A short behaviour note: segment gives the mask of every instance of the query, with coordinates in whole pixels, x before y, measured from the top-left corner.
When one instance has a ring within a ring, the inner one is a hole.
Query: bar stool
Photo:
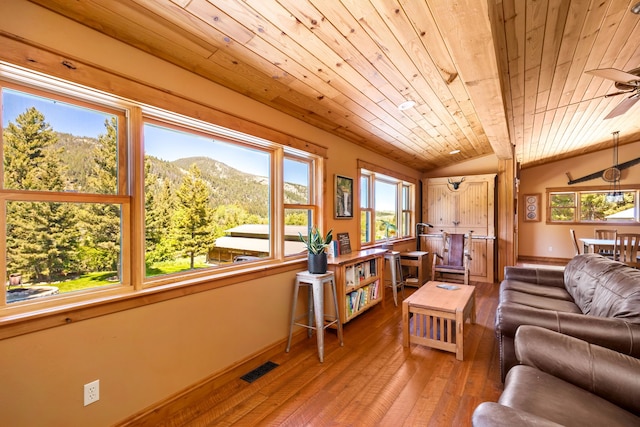
[[[292,313],[286,352],[289,352],[292,338],[293,326],[295,325],[307,328],[309,337],[311,336],[312,330],[316,330],[319,359],[322,364],[323,361],[324,347],[324,329],[336,323],[338,336],[341,346],[343,346],[343,334],[342,325],[339,319],[339,315],[335,281],[333,272],[327,272],[323,274],[313,274],[305,271],[297,273],[294,289]],[[307,324],[300,323],[296,322],[305,316],[296,317],[296,312],[299,289],[302,286],[308,286],[308,301]],[[324,286],[328,283],[332,289],[335,312],[335,316],[331,317],[324,313]]]
[[[390,285],[393,289],[393,294],[395,306],[399,305],[398,304],[397,297],[397,290],[399,286],[402,292],[402,296],[404,299],[404,282],[402,270],[401,259],[399,251],[393,251],[389,250],[384,256],[385,260],[389,262],[391,273],[391,285]]]

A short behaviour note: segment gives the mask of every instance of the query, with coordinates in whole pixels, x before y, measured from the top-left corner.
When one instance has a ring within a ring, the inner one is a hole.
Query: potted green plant
[[[385,243],[382,247],[386,249],[393,249],[393,245],[390,241],[390,235],[396,233],[397,229],[396,225],[390,222],[391,221],[382,220],[382,225],[384,226],[385,230]]]
[[[327,270],[327,254],[325,250],[328,247],[332,240],[332,229],[324,237],[317,227],[312,227],[309,234],[308,238],[306,238],[299,232],[299,238],[305,245],[308,251],[308,271],[313,274],[324,274]]]

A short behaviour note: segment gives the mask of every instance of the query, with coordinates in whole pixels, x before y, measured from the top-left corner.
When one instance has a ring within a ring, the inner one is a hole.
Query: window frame
[[[358,204],[360,211],[358,216],[359,228],[362,233],[362,213],[369,215],[371,224],[365,240],[361,239],[361,246],[371,246],[388,242],[394,242],[415,237],[416,209],[416,184],[415,180],[365,162],[359,161],[358,185],[362,186],[362,179],[367,180],[368,186],[367,207],[362,200]],[[375,199],[376,182],[382,182],[395,185],[395,197],[396,235],[391,238],[375,239],[376,230]],[[356,192],[360,197],[360,191]],[[409,216],[408,221],[405,216]]]
[[[307,227],[308,234],[313,227],[321,223],[321,217],[319,209],[319,202],[320,194],[317,183],[322,179],[318,165],[321,163],[320,159],[311,159],[306,156],[303,156],[295,150],[285,150],[281,153],[283,154],[282,164],[283,162],[282,172],[284,172],[284,160],[287,159],[300,162],[307,163],[309,168],[308,183],[309,181],[309,192],[308,203],[304,204],[286,203],[284,199],[284,187],[283,190],[282,216],[283,230],[283,237],[281,240],[282,245],[277,249],[281,250],[282,256],[286,259],[300,256],[300,254],[287,254],[285,248],[286,237],[284,234],[286,227],[285,221],[287,210],[306,210],[310,212],[312,218]],[[283,184],[285,183],[283,175]]]
[[[581,220],[582,207],[581,202],[583,194],[590,193],[606,193],[610,192],[610,188],[601,186],[588,186],[576,188],[562,187],[546,188],[546,224],[551,225],[562,225],[585,224],[593,225],[600,224],[605,224],[625,226],[629,226],[640,225],[640,187],[633,185],[622,185],[619,189],[623,192],[635,192],[635,212],[636,218],[633,220],[613,220],[609,221],[585,220]],[[552,220],[552,214],[551,197],[556,194],[572,194],[574,198],[574,205],[571,207],[566,207],[566,209],[573,209],[573,220],[565,221]]]
[[[4,167],[0,179],[0,224],[7,224],[7,214],[6,205],[10,202],[53,202],[67,204],[98,204],[103,205],[114,204],[120,207],[121,228],[120,233],[120,281],[116,284],[85,289],[63,294],[27,301],[7,303],[6,292],[0,294],[0,310],[36,306],[50,306],[52,300],[62,304],[69,300],[84,299],[91,295],[108,295],[125,291],[132,287],[132,261],[126,254],[130,253],[131,243],[131,221],[132,203],[130,195],[127,163],[128,143],[128,111],[124,106],[101,97],[99,101],[71,95],[63,88],[58,90],[45,89],[31,85],[27,85],[0,78],[0,108],[2,104],[2,92],[5,88],[30,95],[102,112],[116,116],[118,120],[117,155],[116,159],[118,172],[116,194],[105,194],[84,192],[47,190],[41,191],[4,188]],[[8,277],[6,261],[7,245],[6,226],[0,228],[0,273],[1,277]],[[4,127],[0,124],[0,140],[3,144]],[[0,157],[4,158],[4,151],[1,151]]]

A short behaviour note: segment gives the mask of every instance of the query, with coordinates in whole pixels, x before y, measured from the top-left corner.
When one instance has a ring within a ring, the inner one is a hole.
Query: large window
[[[271,151],[242,145],[222,139],[215,134],[149,121],[144,124],[145,169],[145,256],[147,276],[151,276],[222,265],[236,261],[271,257],[270,207],[271,171]]]
[[[415,191],[415,185],[401,179],[364,169],[360,170],[360,194],[361,238],[362,244],[373,244],[377,242],[388,241],[410,236],[412,232],[414,220],[414,204],[413,195]]]
[[[124,113],[115,109],[101,107],[51,94],[43,94],[24,88],[16,89],[7,85],[2,88],[2,148],[3,163],[1,224],[5,224],[6,238],[3,243],[5,261],[3,268],[9,287],[5,297],[7,303],[119,284],[127,281],[127,262],[121,258],[123,239],[123,214],[130,206],[126,191],[126,173],[119,165],[123,164]]]
[[[622,192],[622,198],[611,198],[608,190],[560,191],[548,191],[548,223],[578,223],[582,222],[593,223],[635,223],[639,222],[638,211],[638,190],[625,188]]]
[[[319,221],[318,206],[320,157],[297,149],[162,110],[152,108],[38,76],[47,85],[36,89],[14,82],[0,81],[0,99],[2,110],[2,180],[0,184],[0,218],[5,230],[0,234],[1,270],[8,290],[0,298],[0,305],[20,306],[28,303],[72,298],[89,299],[99,290],[114,293],[199,277],[215,278],[218,271],[242,271],[247,263],[277,263],[304,252],[298,237]]]

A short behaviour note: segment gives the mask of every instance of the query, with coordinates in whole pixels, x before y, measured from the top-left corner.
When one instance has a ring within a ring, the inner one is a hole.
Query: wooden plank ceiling
[[[640,16],[629,12],[636,0],[204,0],[31,0],[46,7],[300,119],[422,171],[494,153],[501,159],[516,158],[523,168],[612,146],[612,132],[620,131],[620,144],[640,140],[640,102],[618,118],[602,120],[628,94],[605,98],[605,94],[617,91],[612,81],[584,73],[596,68],[614,68],[627,71],[640,67]],[[397,106],[410,99],[416,106],[400,111]]]

